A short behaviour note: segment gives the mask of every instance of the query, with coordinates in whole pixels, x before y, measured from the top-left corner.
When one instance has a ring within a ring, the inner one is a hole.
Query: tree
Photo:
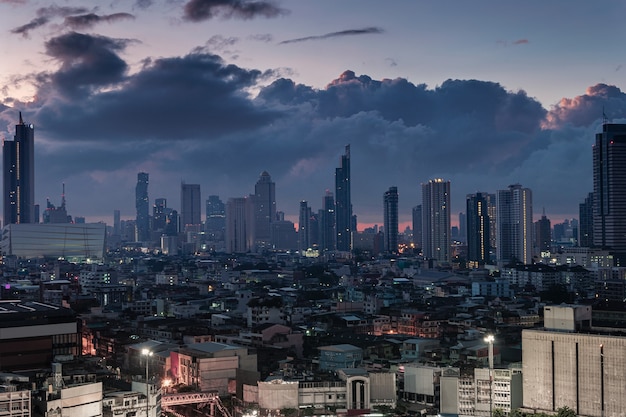
[[[557,409],[557,417],[577,417],[577,415],[574,410],[573,410],[566,406]]]

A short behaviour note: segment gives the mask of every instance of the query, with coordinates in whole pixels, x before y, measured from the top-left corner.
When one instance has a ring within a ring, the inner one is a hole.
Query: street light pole
[[[485,337],[484,341],[488,343],[488,348],[489,370],[489,391],[490,403],[489,416],[492,417],[493,415],[493,369],[494,365],[493,352],[493,343],[495,339],[493,335],[489,335]]]
[[[153,352],[146,348],[145,348],[143,349],[142,350],[142,355],[145,356],[146,366],[146,374],[145,378],[146,386],[146,417],[150,417],[149,410],[150,389],[149,388],[149,357],[152,356]]]

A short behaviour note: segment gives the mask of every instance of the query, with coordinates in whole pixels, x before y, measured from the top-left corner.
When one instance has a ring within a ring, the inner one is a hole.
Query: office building
[[[16,132],[13,141],[3,140],[3,178],[4,224],[38,223],[38,220],[35,216],[34,187],[34,125],[24,123],[20,111],[19,122],[16,126]]]
[[[340,167],[336,168],[335,177],[335,196],[336,200],[335,204],[336,250],[341,251],[351,251],[351,235],[353,223],[351,196],[350,149],[350,145],[345,146],[345,152],[341,159]]]
[[[384,249],[388,252],[393,253],[397,253],[398,249],[398,194],[397,187],[394,186],[389,188],[384,194]]]
[[[515,262],[520,262],[526,264],[532,264],[532,252],[533,243],[532,239],[533,225],[532,194],[530,189],[524,188],[519,184],[509,185],[508,190],[499,190],[497,193],[497,260],[500,265]]]
[[[333,193],[327,190],[323,200],[322,208],[319,212],[319,248],[323,251],[332,251],[336,249],[335,216],[335,205]]]
[[[450,235],[451,227],[450,204],[450,181],[446,181],[442,179],[434,179],[422,184],[422,224],[423,252],[425,257],[433,259],[442,264],[450,263],[451,259],[451,240]]]
[[[626,195],[624,191],[626,187],[626,124],[609,124],[605,123],[602,127],[602,133],[598,133],[593,148],[593,173],[594,191],[593,202],[594,206],[593,215],[593,241],[595,246],[612,250],[615,254],[617,263],[626,262]]]
[[[551,224],[550,220],[546,217],[544,208],[544,212],[542,216],[535,224],[535,234],[534,232],[535,245],[534,243],[538,255],[542,253],[550,252],[551,250],[552,235]]]
[[[167,200],[164,198],[156,198],[154,204],[153,208],[152,225],[152,230],[156,232],[162,232],[165,230],[167,215]]]
[[[422,205],[418,205],[413,207],[412,212],[412,218],[413,240],[413,244],[418,248],[423,248],[423,240],[422,236],[423,232],[422,223]]]
[[[149,240],[149,205],[148,192],[149,174],[144,172],[137,173],[137,180],[135,197],[136,199],[135,203],[136,207],[136,235],[135,240],[138,242],[143,242]]]
[[[225,249],[227,253],[245,253],[251,251],[254,245],[254,229],[253,224],[254,220],[253,205],[250,198],[233,198],[229,199],[226,205],[226,214],[225,219],[226,223],[225,238]]]
[[[217,195],[210,195],[206,201],[206,212],[205,231],[207,235],[207,239],[211,241],[224,241],[225,221],[225,205]]]
[[[181,185],[181,202],[180,225],[179,231],[184,232],[188,230],[195,231],[199,228],[202,222],[201,217],[201,199],[200,184],[187,184],[183,182]]]
[[[254,205],[254,217],[255,237],[257,248],[269,248],[271,239],[271,223],[276,220],[276,210],[275,183],[273,182],[269,173],[264,170],[261,174],[255,186]]]
[[[589,193],[584,202],[579,205],[579,225],[578,246],[583,247],[593,247],[593,193]]]
[[[311,209],[308,205],[307,201],[301,201],[300,204],[299,214],[298,235],[298,250],[302,253],[311,247],[311,227],[310,223],[311,217]]]
[[[491,249],[490,242],[490,220],[486,193],[477,192],[477,193],[467,195],[466,202],[467,216],[467,243],[468,261],[477,264],[474,266],[479,266],[489,262]]]

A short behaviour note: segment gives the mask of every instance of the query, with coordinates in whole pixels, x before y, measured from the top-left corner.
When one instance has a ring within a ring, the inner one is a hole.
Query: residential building
[[[423,252],[425,257],[433,259],[442,264],[449,264],[451,261],[451,240],[450,233],[451,229],[450,204],[450,181],[446,181],[442,179],[433,179],[426,183],[422,184],[422,206]]]
[[[248,252],[253,249],[254,235],[254,231],[252,219],[252,204],[249,198],[232,198],[228,200],[226,207],[226,213],[225,248],[227,253],[243,253]]]
[[[340,345],[323,346],[318,348],[320,352],[319,363],[319,370],[336,370],[346,368],[355,368],[359,367],[363,359],[363,349],[349,344],[338,344]]]
[[[422,205],[417,205],[412,208],[412,219],[413,241],[414,245],[418,248],[423,248],[423,242],[422,209]]]
[[[183,182],[181,185],[181,202],[180,225],[180,231],[184,232],[188,230],[194,231],[198,231],[202,223],[201,216],[201,195],[200,184],[187,184]]]
[[[584,202],[579,204],[579,225],[578,246],[583,247],[592,247],[594,243],[593,234],[593,212],[594,202],[593,193],[589,193]]]
[[[490,241],[491,231],[491,224],[489,212],[489,198],[487,193],[476,192],[478,193],[468,195],[466,200],[467,248],[467,260],[474,266],[479,266],[489,262],[491,249]]]
[[[501,265],[513,262],[519,262],[525,264],[531,264],[533,253],[533,240],[532,242],[533,224],[532,193],[530,189],[524,188],[519,184],[509,185],[507,190],[498,190],[497,195],[497,261]]]
[[[276,219],[276,208],[275,185],[268,172],[263,171],[260,176],[255,186],[254,203],[254,218],[255,244],[258,249],[269,248],[271,245],[271,225]]]

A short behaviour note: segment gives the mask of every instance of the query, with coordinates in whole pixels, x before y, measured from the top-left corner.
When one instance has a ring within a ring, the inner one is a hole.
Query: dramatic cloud
[[[124,40],[71,32],[48,40],[45,45],[46,53],[51,57],[61,62],[61,68],[55,73],[50,75],[51,83],[61,95],[75,99],[96,89],[121,81],[127,69],[127,64],[115,53],[124,49],[129,41]]]
[[[558,128],[567,124],[575,126],[587,126],[597,120],[606,117],[610,120],[623,117],[626,113],[626,94],[616,87],[603,84],[598,84],[588,88],[585,94],[570,99],[564,98],[550,110],[545,123],[545,127],[552,128]]]
[[[371,34],[380,34],[385,33],[383,29],[375,27],[367,27],[369,28],[357,29],[353,29],[335,32],[328,33],[323,35],[305,37],[282,41],[278,44],[286,44],[302,42],[314,40],[322,40],[340,37]]]
[[[49,18],[45,17],[37,17],[32,20],[28,23],[13,29],[10,32],[14,34],[20,34],[25,37],[28,37],[30,31],[42,26],[49,22]]]
[[[288,11],[277,6],[273,3],[269,1],[222,0],[190,0],[184,7],[184,19],[193,22],[198,22],[220,17],[224,19],[252,19],[258,17],[274,18],[286,14]]]
[[[65,24],[69,27],[73,29],[78,29],[78,30],[90,28],[97,24],[101,22],[105,22],[109,23],[121,20],[128,19],[134,19],[134,15],[127,13],[116,13],[108,15],[99,15],[92,13],[80,15],[68,16],[65,19]]]

